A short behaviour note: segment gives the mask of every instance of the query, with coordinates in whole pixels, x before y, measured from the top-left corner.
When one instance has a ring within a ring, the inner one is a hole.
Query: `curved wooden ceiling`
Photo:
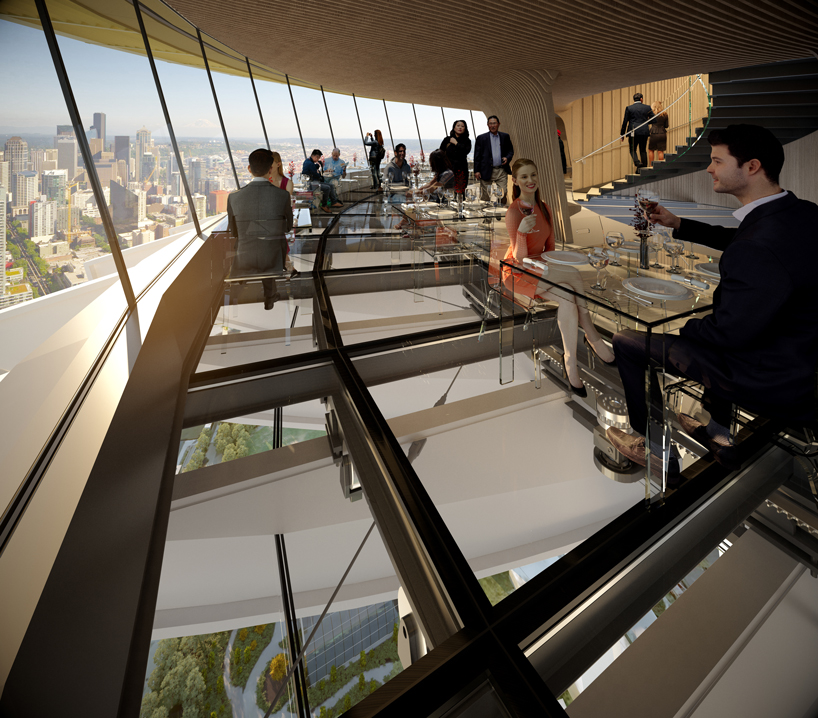
[[[254,0],[169,0],[169,4],[199,28],[248,57],[311,84],[322,84],[326,89],[397,101],[412,101],[435,105],[472,107],[486,84],[502,83],[506,69],[544,71],[553,78],[554,104],[559,108],[578,98],[606,90],[695,73],[818,55],[818,4],[810,0],[688,0],[684,2],[640,0],[522,0],[515,2],[478,3],[473,0],[450,5],[426,0],[403,2],[265,2]]]

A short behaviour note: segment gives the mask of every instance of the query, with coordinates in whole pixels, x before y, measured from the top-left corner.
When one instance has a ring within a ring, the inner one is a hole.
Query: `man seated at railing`
[[[285,234],[293,228],[293,215],[289,192],[269,182],[273,172],[273,153],[263,148],[252,152],[249,157],[248,171],[253,175],[253,179],[238,191],[230,194],[227,202],[228,224],[231,234],[238,238],[234,272],[240,274],[268,274],[283,271],[287,248]],[[279,298],[274,279],[268,276],[261,279],[264,295],[264,308],[269,311]]]
[[[331,158],[324,160],[323,174],[325,181],[331,185],[334,189],[337,197],[339,197],[341,178],[346,175],[347,162],[340,159],[340,149],[336,147],[332,149]]]
[[[320,192],[323,198],[327,198],[334,208],[344,206],[339,200],[334,187],[326,181],[323,176],[323,170],[320,160],[323,155],[320,149],[315,149],[311,154],[304,162],[302,168],[302,174],[308,178],[310,187],[314,194],[311,206],[313,210],[319,207],[325,212],[331,211],[322,204],[322,199],[315,196],[316,191]]]
[[[710,132],[711,162],[706,171],[712,176],[714,192],[734,195],[743,205],[733,215],[741,222],[736,230],[680,218],[660,205],[650,217],[651,221],[674,229],[674,236],[724,251],[720,261],[721,281],[714,294],[712,315],[689,320],[678,335],[653,334],[650,343],[651,358],[675,374],[695,380],[704,386],[704,404],[711,417],[707,426],[684,414],[677,415],[682,428],[729,468],[737,468],[737,457],[729,430],[733,404],[770,418],[794,421],[816,418],[815,388],[818,363],[818,294],[814,275],[818,262],[818,205],[799,199],[779,186],[779,175],[784,162],[783,146],[769,130],[755,125],[734,125]],[[646,335],[628,330],[615,334],[613,345],[625,391],[631,425],[636,432],[646,431],[649,419],[645,401]],[[623,455],[640,465],[645,465],[645,436],[608,428],[608,438]],[[651,378],[651,420],[661,422],[662,397],[655,377]],[[651,465],[661,466],[658,425],[651,429]],[[672,484],[679,471],[677,455],[670,457],[667,469]]]

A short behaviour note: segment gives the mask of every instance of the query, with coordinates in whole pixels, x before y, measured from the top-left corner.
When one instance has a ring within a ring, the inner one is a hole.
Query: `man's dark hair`
[[[263,177],[269,172],[273,164],[273,153],[269,150],[265,148],[261,148],[253,151],[249,156],[248,161],[251,174],[256,177]]]
[[[310,157],[314,157],[314,156],[318,155],[319,157],[323,155],[323,152],[319,149],[314,149],[310,155]]]
[[[760,126],[747,124],[734,124],[722,129],[713,129],[708,136],[708,140],[711,146],[723,145],[727,147],[729,154],[736,159],[739,167],[743,166],[748,160],[757,159],[769,181],[778,185],[781,168],[784,163],[784,152],[781,143],[769,129]]]
[[[492,115],[487,118],[487,122],[491,121],[493,119],[497,120],[498,124],[500,124],[500,122],[499,118],[495,115]]]
[[[399,143],[394,147],[396,154],[399,150],[403,149],[405,152],[406,148],[405,144],[401,143]]]
[[[644,98],[643,97],[642,93],[638,93],[638,92],[633,95],[633,100],[636,101],[640,101]]]

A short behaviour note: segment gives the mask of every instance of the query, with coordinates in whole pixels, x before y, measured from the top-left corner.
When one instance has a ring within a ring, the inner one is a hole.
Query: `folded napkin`
[[[670,278],[675,281],[698,288],[704,290],[708,290],[710,287],[710,285],[703,281],[687,277],[680,275],[670,275]]]
[[[548,273],[548,266],[546,262],[542,260],[529,257],[525,257],[522,261],[524,266],[534,267],[540,269],[544,273]]]

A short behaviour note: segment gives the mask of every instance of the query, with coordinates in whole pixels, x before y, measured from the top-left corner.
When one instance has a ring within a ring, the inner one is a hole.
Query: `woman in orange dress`
[[[574,393],[584,397],[587,393],[578,373],[576,355],[578,325],[582,326],[589,344],[602,361],[613,364],[614,356],[597,331],[583,299],[562,291],[557,287],[562,286],[580,294],[585,292],[584,282],[578,270],[574,266],[550,264],[548,278],[551,283],[539,281],[527,273],[513,272],[507,266],[503,266],[503,282],[517,296],[522,295],[529,298],[529,303],[538,300],[558,303],[557,322],[563,340],[564,364],[569,382]],[[512,166],[513,196],[514,200],[509,207],[505,219],[510,244],[505,256],[506,260],[513,259],[520,263],[526,257],[536,257],[555,248],[554,225],[551,210],[540,198],[537,167],[532,160],[521,158],[514,161]]]

